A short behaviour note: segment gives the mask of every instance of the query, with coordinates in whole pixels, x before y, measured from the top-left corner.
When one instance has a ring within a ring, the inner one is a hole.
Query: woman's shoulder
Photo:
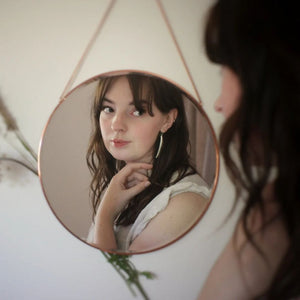
[[[274,196],[273,185],[269,183],[263,191],[263,211],[258,204],[251,209],[249,214],[238,222],[235,232],[219,258],[215,264],[205,284],[199,299],[216,299],[222,295],[224,299],[242,298],[243,299],[251,299],[265,291],[268,287],[289,245],[289,240],[283,219],[280,213],[280,208]],[[227,297],[223,296],[226,289]],[[229,283],[231,287],[230,292],[228,288]],[[217,284],[219,289],[214,289]],[[226,280],[220,280],[220,278],[226,278]],[[249,239],[249,234],[251,237],[251,242]]]
[[[131,246],[136,250],[142,245],[145,247],[151,245],[157,245],[169,242],[178,237],[188,230],[200,217],[207,207],[209,191],[201,178],[198,174],[193,174],[185,177],[178,181],[174,184],[166,188],[158,195],[143,209],[134,223],[130,231],[130,237],[131,241],[136,240]],[[165,227],[165,232],[160,230]]]
[[[139,215],[137,222],[132,228],[133,231],[140,227],[134,236],[136,238],[130,248],[135,250],[159,247],[177,239],[190,229],[201,216],[207,206],[207,200],[196,193],[188,192],[184,192],[168,199],[164,202],[165,204],[163,209],[157,209],[144,211],[146,215]]]
[[[288,248],[289,244],[289,238],[284,221],[279,211],[278,205],[276,202],[267,200],[265,204],[265,213],[264,215],[258,207],[253,208],[246,222],[248,231],[252,238],[253,244],[250,242],[241,221],[238,225],[236,232],[236,247],[240,250],[238,253],[240,260],[241,271],[244,277],[245,283],[253,294],[258,294],[266,290],[278,268],[282,259]]]
[[[209,198],[211,193],[211,189],[209,186],[201,176],[197,173],[195,173],[185,176],[178,180],[178,172],[175,172],[172,178],[174,183],[172,184],[168,187],[163,190],[166,191],[170,191],[170,196],[173,197],[179,194],[187,192],[191,192],[193,193],[200,194],[205,198]]]
[[[147,222],[155,217],[159,213],[166,209],[169,205],[171,199],[174,203],[174,201],[179,201],[175,199],[180,199],[181,203],[189,200],[191,205],[192,200],[201,198],[202,199],[208,200],[210,195],[210,191],[207,185],[201,177],[196,173],[184,177],[175,183],[167,187],[150,202],[141,212],[137,219],[137,223],[143,220],[143,222]]]

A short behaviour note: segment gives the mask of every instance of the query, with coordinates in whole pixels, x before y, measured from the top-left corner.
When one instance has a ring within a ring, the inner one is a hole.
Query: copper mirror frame
[[[89,188],[91,176],[86,163],[86,155],[91,129],[91,105],[94,99],[98,78],[110,76],[123,75],[133,72],[143,75],[157,77],[165,80],[178,87],[182,92],[190,131],[191,151],[191,156],[194,160],[198,172],[208,185],[210,192],[209,200],[205,208],[188,228],[184,229],[182,234],[166,243],[144,251],[133,252],[129,251],[114,251],[119,254],[130,254],[151,252],[165,247],[177,241],[195,227],[208,209],[214,195],[219,175],[219,151],[216,136],[210,121],[199,102],[182,87],[168,79],[156,74],[145,71],[135,70],[119,70],[104,73],[88,79],[71,90],[57,106],[52,113],[43,132],[39,149],[38,164],[40,180],[45,197],[52,211],[61,224],[73,235],[85,243],[89,227],[92,222],[92,208],[89,196]],[[107,249],[100,249],[109,252],[114,252]]]

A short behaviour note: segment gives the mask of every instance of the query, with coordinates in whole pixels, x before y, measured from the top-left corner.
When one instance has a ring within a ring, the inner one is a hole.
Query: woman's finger
[[[144,181],[148,179],[148,177],[144,174],[142,174],[138,172],[135,172],[131,174],[127,177],[127,182],[129,182],[135,180]]]
[[[145,181],[141,182],[126,190],[127,195],[130,199],[131,198],[143,191],[143,190],[151,184],[149,181]]]
[[[128,176],[134,172],[140,170],[148,170],[152,169],[152,164],[140,163],[128,163],[124,168],[120,170],[118,174],[120,174],[127,177]]]
[[[147,181],[148,179],[148,177],[144,174],[140,173],[137,171],[135,171],[135,172],[128,176],[124,185],[126,188],[130,188],[137,184],[141,182]]]
[[[130,181],[127,181],[125,185],[126,190],[127,189],[133,187],[135,185],[139,184],[139,183],[147,181],[148,180],[147,178],[143,180],[134,179]]]
[[[126,188],[127,188],[129,182],[133,180],[143,181],[148,180],[148,177],[144,174],[141,172],[152,168],[152,164],[138,163],[129,163],[114,176],[111,183],[113,182],[118,185],[120,185]]]

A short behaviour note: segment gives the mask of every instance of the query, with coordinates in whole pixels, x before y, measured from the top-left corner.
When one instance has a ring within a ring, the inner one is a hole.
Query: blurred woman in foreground
[[[212,269],[198,299],[295,299],[300,297],[300,162],[299,154],[300,120],[300,99],[299,14],[291,1],[241,0],[219,0],[211,9],[207,23],[205,41],[207,54],[211,61],[221,65],[223,81],[221,93],[215,104],[216,110],[224,115],[226,120],[220,135],[220,146],[229,175],[236,187],[236,199],[245,198],[245,206],[233,236]]]

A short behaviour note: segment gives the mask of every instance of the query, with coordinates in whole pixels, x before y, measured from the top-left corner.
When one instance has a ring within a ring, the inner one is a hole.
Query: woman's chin
[[[112,156],[117,160],[123,161],[127,164],[128,163],[151,163],[153,162],[153,158],[152,155],[145,155],[141,156],[127,155],[123,154],[123,155],[119,153],[111,153]]]
[[[120,155],[116,155],[114,156],[113,156],[116,160],[123,161],[127,164],[127,163],[142,162],[137,158],[132,157],[128,156]]]

